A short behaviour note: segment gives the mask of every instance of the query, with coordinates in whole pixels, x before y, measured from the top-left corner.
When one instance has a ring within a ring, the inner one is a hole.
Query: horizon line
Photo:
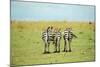
[[[35,22],[42,21],[47,22],[47,21],[51,22],[55,21],[62,22],[62,21],[67,22],[95,22],[97,21],[85,20],[33,20],[35,19],[31,20],[12,20],[11,18],[11,21],[27,21],[25,22],[30,21],[30,22],[33,21],[37,21]]]

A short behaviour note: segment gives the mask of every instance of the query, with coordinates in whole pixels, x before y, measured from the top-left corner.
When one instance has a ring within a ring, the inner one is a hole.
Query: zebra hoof
[[[72,52],[72,50],[69,50],[69,52]]]
[[[42,54],[47,54],[51,52],[45,52]]]
[[[67,50],[63,50],[63,52],[69,52]]]
[[[51,52],[46,52],[49,53]]]
[[[48,53],[46,52],[42,53],[44,54]]]
[[[66,52],[68,52],[67,49]]]

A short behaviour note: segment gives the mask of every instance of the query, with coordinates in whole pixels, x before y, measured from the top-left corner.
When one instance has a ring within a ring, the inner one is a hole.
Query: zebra
[[[54,34],[52,32],[53,27],[48,26],[50,27],[46,28],[48,29],[42,32],[42,40],[43,40],[45,44],[44,49],[44,53],[50,53],[49,50],[49,46],[51,41],[53,41],[54,44]]]
[[[58,49],[59,47],[59,51],[58,52],[60,52],[60,42],[59,42],[61,38],[60,36],[61,34],[60,30],[57,32],[52,31],[53,29],[53,27],[48,27],[47,30],[42,33],[42,40],[43,40],[45,44],[44,49],[44,53],[51,53],[49,51],[49,47],[51,40],[53,43],[54,45],[55,43],[55,51],[53,52],[57,52],[57,47]]]
[[[74,34],[73,33],[71,28],[66,28],[64,32],[63,39],[64,37],[64,50],[62,51],[67,52],[69,51],[70,53],[72,51],[71,48],[71,44],[73,37],[77,38],[78,37]],[[67,43],[68,41],[68,45]]]
[[[48,36],[47,31],[44,31],[42,34],[42,39],[44,42],[45,43],[44,48],[44,53],[49,53],[49,47],[48,40]],[[47,50],[48,50],[48,51],[47,52]]]
[[[60,46],[61,34],[60,29],[56,32],[55,33],[55,39],[54,37],[55,45],[55,49],[54,53],[59,52],[60,52]]]

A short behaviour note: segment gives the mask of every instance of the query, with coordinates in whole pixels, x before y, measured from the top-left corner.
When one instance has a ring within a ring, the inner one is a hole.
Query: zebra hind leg
[[[45,42],[44,50],[44,54],[45,54],[47,53],[46,49],[47,51],[47,44]]]
[[[46,41],[45,43],[44,50],[44,54],[50,53],[49,50],[49,42]]]
[[[57,43],[55,41],[55,49],[54,53],[58,52],[57,51]]]
[[[68,41],[69,45],[69,52],[73,51],[71,49],[71,40]]]
[[[65,42],[64,44],[64,48],[63,52],[68,52],[67,49],[67,41],[65,39],[64,43]]]
[[[59,54],[60,50],[60,41],[58,41],[57,48],[58,46],[58,51],[57,51]]]
[[[55,49],[54,53],[58,52],[57,51],[57,46],[55,44]]]
[[[48,48],[47,54],[48,53],[50,53],[49,49],[50,43],[49,41],[47,46]]]

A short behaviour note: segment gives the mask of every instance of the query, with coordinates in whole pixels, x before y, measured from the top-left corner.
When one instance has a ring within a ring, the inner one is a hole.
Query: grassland
[[[11,21],[11,65],[28,65],[41,64],[45,64],[62,63],[77,62],[90,61],[94,61],[95,59],[95,36],[94,38],[95,32],[95,25],[94,23],[90,24],[87,22],[75,22],[59,21]],[[61,28],[62,33],[66,27],[71,27],[73,30],[74,34],[76,34],[78,38],[73,39],[72,44],[71,42],[72,52],[62,52],[64,45],[64,41],[62,37],[61,41],[61,52],[59,53],[53,53],[54,49],[54,45],[52,43],[50,47],[50,52],[52,53],[48,54],[43,54],[44,44],[41,38],[41,32],[47,28],[49,26],[51,26]]]

